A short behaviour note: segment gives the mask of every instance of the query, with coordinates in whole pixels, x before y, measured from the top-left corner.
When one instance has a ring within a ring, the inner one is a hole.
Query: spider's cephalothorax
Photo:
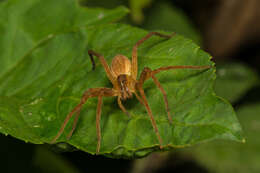
[[[158,80],[155,75],[160,72],[169,70],[178,69],[208,69],[212,67],[208,65],[202,66],[183,65],[177,66],[172,66],[162,67],[152,70],[148,67],[144,68],[138,80],[137,79],[138,62],[137,59],[137,47],[141,44],[146,40],[153,35],[157,35],[161,37],[168,38],[172,37],[172,35],[166,35],[155,32],[151,32],[137,42],[134,46],[132,52],[132,57],[131,62],[127,57],[123,55],[118,55],[114,57],[112,61],[111,66],[108,65],[104,57],[98,53],[94,51],[90,50],[88,51],[93,67],[93,71],[95,68],[95,62],[92,55],[97,56],[105,70],[107,76],[113,85],[113,88],[91,88],[85,91],[80,102],[67,116],[58,133],[52,141],[53,144],[60,136],[63,132],[67,124],[72,116],[76,113],[71,131],[70,132],[67,137],[68,140],[72,135],[76,127],[77,122],[79,117],[80,111],[83,105],[89,98],[94,97],[98,97],[98,102],[96,114],[96,120],[97,142],[96,153],[99,153],[101,145],[101,137],[100,122],[101,116],[102,98],[116,96],[120,108],[125,114],[130,115],[122,104],[121,100],[125,100],[132,97],[133,93],[136,97],[145,107],[158,140],[160,148],[163,148],[163,141],[160,135],[151,109],[146,98],[143,88],[143,83],[148,79],[152,78],[155,84],[162,94],[164,100],[166,112],[170,123],[172,122],[172,119],[165,90],[163,88]]]

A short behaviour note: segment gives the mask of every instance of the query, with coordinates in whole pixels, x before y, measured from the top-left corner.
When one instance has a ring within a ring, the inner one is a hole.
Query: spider
[[[163,147],[163,142],[158,130],[157,125],[155,120],[143,89],[143,85],[145,81],[151,78],[160,91],[162,93],[169,122],[172,123],[172,119],[166,94],[166,92],[158,80],[155,75],[162,71],[177,69],[207,69],[212,67],[210,66],[193,66],[189,65],[171,66],[162,67],[152,70],[148,67],[145,67],[141,73],[139,79],[137,79],[138,66],[138,62],[137,49],[139,45],[152,36],[155,35],[166,38],[171,38],[174,34],[170,35],[166,35],[156,32],[151,32],[141,39],[133,46],[132,53],[132,62],[126,56],[122,55],[117,55],[113,58],[110,68],[104,57],[100,54],[92,50],[89,50],[88,53],[91,60],[93,69],[95,69],[95,62],[93,56],[97,57],[105,70],[107,76],[113,85],[113,88],[91,88],[85,91],[81,99],[79,104],[68,114],[63,123],[58,133],[52,141],[54,144],[63,132],[67,124],[74,114],[76,114],[70,133],[67,136],[68,141],[73,133],[76,127],[79,117],[81,108],[86,102],[89,98],[94,97],[98,97],[98,102],[96,112],[96,125],[97,141],[96,154],[98,154],[100,150],[101,142],[101,133],[100,124],[102,104],[102,97],[117,97],[117,102],[119,107],[124,113],[130,117],[130,115],[126,109],[123,105],[121,101],[127,99],[132,98],[134,94],[141,104],[143,104],[145,107],[158,140],[160,148],[161,150]]]

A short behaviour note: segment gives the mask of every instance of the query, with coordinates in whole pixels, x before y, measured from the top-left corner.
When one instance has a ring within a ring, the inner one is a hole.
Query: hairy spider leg
[[[138,89],[143,100],[143,103],[146,108],[147,111],[151,121],[153,127],[158,140],[160,145],[160,149],[164,148],[163,147],[163,142],[160,135],[157,127],[156,122],[153,115],[148,103],[147,99],[145,95],[144,91],[142,87],[142,85],[137,84]]]
[[[77,112],[76,111],[76,115],[73,122],[72,128],[68,135],[67,134],[67,139],[68,141],[71,137],[76,127],[79,117],[82,106],[81,106]]]
[[[100,126],[101,114],[102,108],[101,110],[102,106],[102,96],[98,96],[98,103],[96,113],[96,130],[97,136],[98,142],[97,140],[96,154],[99,153],[101,144],[101,131]]]
[[[92,64],[92,68],[94,71],[95,67],[95,62],[93,58],[93,55],[95,55],[100,61],[105,70],[107,76],[115,88],[117,86],[116,84],[116,80],[112,73],[112,72],[104,57],[105,56],[103,56],[100,54],[92,50],[88,50],[88,53],[90,57]]]
[[[89,90],[87,90],[83,95],[79,104],[75,107],[74,108],[66,117],[59,131],[58,132],[58,133],[53,139],[51,142],[51,143],[55,143],[58,138],[60,137],[64,130],[67,124],[74,114],[74,113],[78,113],[82,106],[87,100],[89,98],[90,94]]]
[[[110,88],[91,88],[84,92],[84,93],[79,104],[67,115],[58,133],[51,142],[51,143],[55,143],[58,138],[60,137],[69,121],[75,113],[77,114],[74,120],[72,129],[67,137],[67,139],[69,139],[73,133],[76,127],[78,120],[80,111],[82,107],[86,102],[89,98],[94,97],[109,97],[118,96],[118,93],[114,90]],[[101,136],[100,132],[101,131],[97,129],[97,137]],[[101,109],[101,106],[100,105],[96,106],[99,108],[100,107]],[[98,104],[100,104],[99,102]],[[97,111],[98,112],[98,108]],[[98,113],[96,114],[98,115]]]
[[[152,71],[153,76],[154,75],[162,71],[170,70],[179,69],[199,69],[197,70],[202,69],[200,70],[212,68],[214,66],[207,65],[201,66],[185,65],[182,66],[182,65],[178,66],[171,66],[161,67],[156,69]]]
[[[131,73],[132,77],[136,80],[137,79],[138,67],[138,55],[137,51],[138,47],[139,46],[146,40],[152,36],[155,35],[166,38],[170,38],[174,35],[176,34],[174,33],[170,35],[167,35],[156,32],[151,32],[149,33],[144,37],[137,42],[133,47],[132,52],[132,66]]]
[[[168,120],[169,118],[170,123],[172,123],[172,118],[170,114],[169,102],[168,101],[166,92],[163,88],[159,81],[154,75],[162,71],[177,69],[208,69],[212,67],[213,66],[166,66],[168,67],[163,67],[153,70],[149,69],[151,68],[145,67],[144,70],[142,72],[139,82],[142,86],[146,79],[152,78],[154,82],[163,95],[164,99],[165,106],[168,116]]]
[[[129,117],[131,117],[129,113],[124,106],[121,101],[120,97],[118,97],[117,100],[119,106],[124,113]]]
[[[140,96],[135,92],[134,93],[136,97],[139,101],[140,103],[144,105],[144,102]]]
[[[165,107],[168,117],[169,122],[172,123],[172,118],[170,114],[170,110],[169,106],[166,92],[163,88],[159,81],[158,80],[152,72],[153,71],[149,68],[147,67],[146,66],[143,70],[139,81],[142,86],[144,82],[144,81],[151,77],[156,85],[163,95],[164,103],[165,103]]]
[[[138,82],[137,86],[140,93],[142,97],[149,116],[150,116],[151,121],[156,134],[159,142],[160,142],[160,148],[162,148],[162,140],[158,131],[158,129],[155,121],[151,110],[149,106],[148,102],[144,93],[143,87],[143,84],[147,79],[152,78],[154,82],[163,95],[166,109],[170,123],[172,123],[172,118],[170,114],[170,111],[167,97],[166,92],[158,80],[155,76],[155,74],[159,73],[159,72],[168,70],[177,69],[208,69],[212,67],[213,66],[166,66],[168,67],[163,67],[156,69],[152,71],[150,68],[146,67],[145,67],[140,76],[139,82]]]

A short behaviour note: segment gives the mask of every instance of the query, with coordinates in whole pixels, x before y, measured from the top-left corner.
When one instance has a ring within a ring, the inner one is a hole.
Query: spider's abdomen
[[[131,63],[129,59],[127,57],[123,55],[116,55],[113,59],[111,65],[111,71],[112,71],[115,78],[116,78],[120,75],[125,74],[130,76],[131,74]]]

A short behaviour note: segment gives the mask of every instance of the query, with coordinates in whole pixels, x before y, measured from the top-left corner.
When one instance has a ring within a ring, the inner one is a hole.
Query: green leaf
[[[66,116],[80,100],[81,96],[86,89],[100,87],[112,87],[99,61],[94,72],[91,65],[87,52],[88,49],[92,49],[103,54],[109,63],[116,54],[123,54],[130,57],[133,45],[140,39],[146,35],[147,31],[125,25],[118,24],[116,25],[104,25],[56,35],[30,52],[6,75],[0,77],[0,132],[9,134],[17,138],[34,143],[49,143],[57,133]],[[189,146],[203,141],[215,139],[223,139],[242,140],[241,129],[232,107],[214,94],[213,89],[213,84],[215,77],[214,68],[207,70],[175,70],[163,72],[157,77],[167,92],[173,120],[173,125],[169,124],[162,96],[151,79],[146,82],[144,88],[154,115],[166,149]],[[127,100],[124,104],[131,115],[130,120],[119,108],[115,98],[104,98],[101,121],[102,133],[102,140],[100,154],[105,154],[111,157],[140,157],[160,148],[157,139],[145,109],[135,98]],[[175,65],[211,65],[210,56],[189,40],[177,35],[168,40],[154,36],[145,42],[139,49],[139,74],[145,66],[155,69],[162,66]],[[90,153],[95,153],[97,143],[95,119],[97,102],[97,98],[91,98],[83,107],[77,128],[71,139],[67,141],[65,137],[71,129],[71,121],[58,141],[68,143],[80,149]],[[3,60],[9,57],[1,56]]]
[[[143,26],[145,29],[152,30],[163,30],[168,31],[175,32],[193,40],[196,43],[200,45],[202,41],[200,35],[184,12],[179,9],[175,7],[170,3],[166,2],[157,1],[149,11],[148,14],[145,19]]]
[[[259,78],[256,73],[256,72],[251,69],[248,67],[240,63],[225,63],[227,64],[223,64],[217,65],[217,77],[215,86],[215,90],[217,94],[224,98],[225,98],[231,102],[235,102],[236,101],[240,98],[250,89],[254,86],[259,83]]]
[[[202,165],[206,167],[213,172],[222,173],[228,173],[232,172],[243,173],[245,172],[256,173],[260,172],[260,164],[259,166],[260,158],[260,140],[259,136],[260,130],[260,103],[256,103],[249,105],[245,105],[238,109],[238,117],[241,123],[245,133],[246,139],[246,143],[241,144],[237,143],[232,143],[229,141],[222,141],[211,143],[204,144],[196,147],[191,148],[189,151],[196,160]]]
[[[111,22],[120,19],[126,14],[128,10],[122,6],[112,10],[98,9],[83,8],[78,5],[76,0],[43,0],[45,1],[37,0],[7,0],[0,3],[0,30],[1,34],[0,41],[0,57],[2,57],[0,65],[0,75],[6,74],[14,68],[19,61],[28,55],[32,50],[54,36],[54,34],[60,33],[77,29],[77,28],[82,27]]]

